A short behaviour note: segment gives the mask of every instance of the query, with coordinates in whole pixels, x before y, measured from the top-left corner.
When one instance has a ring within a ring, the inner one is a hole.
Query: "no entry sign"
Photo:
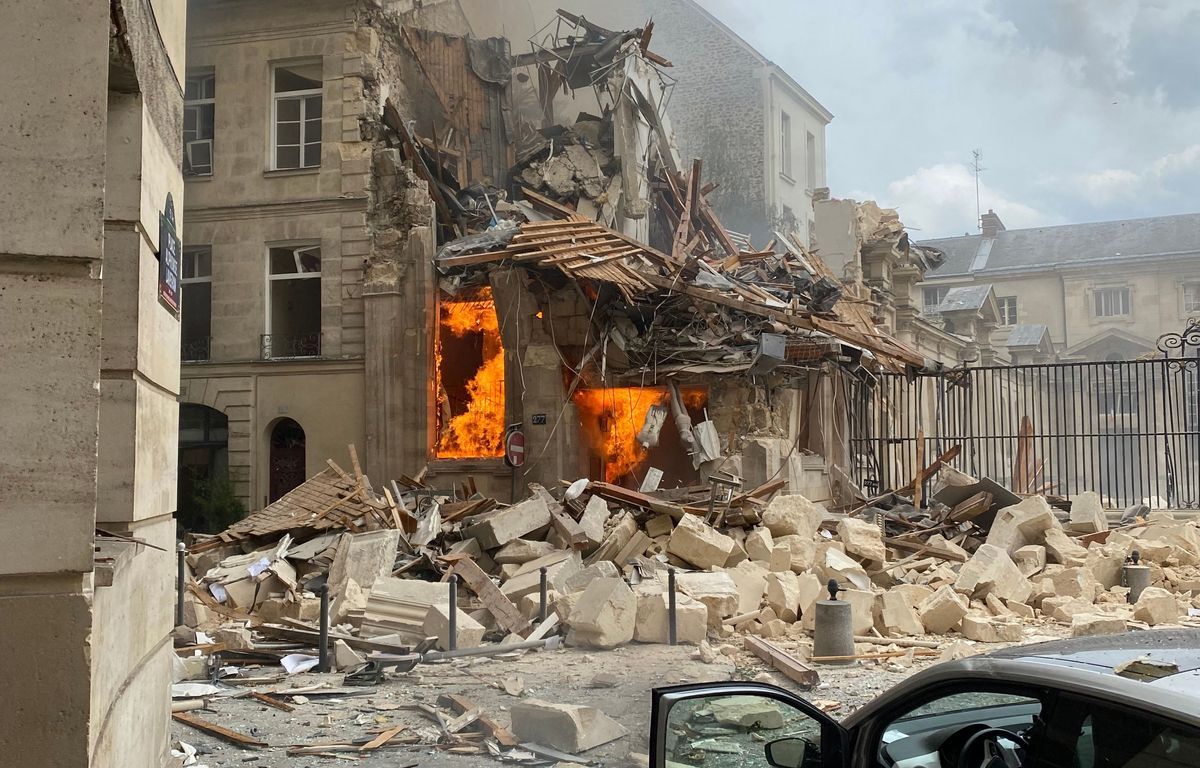
[[[512,429],[508,434],[505,443],[505,458],[507,463],[513,467],[521,467],[525,462],[525,440],[523,431],[516,429]]]

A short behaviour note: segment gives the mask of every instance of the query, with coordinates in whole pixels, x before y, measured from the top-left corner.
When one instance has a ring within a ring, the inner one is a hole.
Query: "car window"
[[[785,703],[761,696],[745,695],[724,695],[681,701],[673,706],[668,714],[665,744],[665,765],[694,766],[734,766],[742,768],[821,768],[821,725],[809,716]]]
[[[983,765],[992,754],[1008,753],[1014,765],[1035,766],[1029,755],[1035,754],[1035,738],[1044,708],[1042,700],[1031,693],[961,689],[915,706],[892,718],[882,730],[877,755],[880,763],[891,768],[914,766],[945,766],[958,765],[966,750],[967,765]]]
[[[1200,732],[1139,715],[1136,711],[1099,706],[1089,702],[1074,699],[1065,701],[1054,730],[1059,741],[1072,747],[1059,751],[1051,764],[1056,768],[1178,768],[1200,766]]]

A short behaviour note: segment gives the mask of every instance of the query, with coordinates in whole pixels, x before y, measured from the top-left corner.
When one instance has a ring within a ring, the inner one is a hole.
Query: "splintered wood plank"
[[[240,733],[183,712],[172,713],[172,718],[196,729],[241,747],[254,747],[258,748],[269,747],[267,743],[256,740]]]
[[[518,741],[509,730],[498,723],[489,715],[468,698],[459,694],[448,693],[438,698],[439,703],[446,706],[459,715],[479,709],[480,715],[474,723],[498,742],[502,747],[518,747]]]
[[[251,691],[248,695],[256,700],[271,707],[287,712],[291,712],[295,711],[295,707],[267,694],[255,691]]]
[[[530,622],[522,616],[514,603],[506,597],[481,568],[468,555],[458,553],[441,558],[452,563],[451,571],[460,577],[469,589],[476,594],[485,607],[495,618],[498,624],[511,633],[521,634],[529,627]]]
[[[766,663],[806,690],[813,688],[820,683],[819,673],[814,668],[792,655],[772,644],[760,638],[748,636],[744,638],[744,646]]]

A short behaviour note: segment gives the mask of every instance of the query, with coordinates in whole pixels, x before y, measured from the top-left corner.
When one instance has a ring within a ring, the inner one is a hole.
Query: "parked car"
[[[758,768],[1076,768],[1197,768],[1200,764],[1200,630],[1154,630],[1011,647],[988,654],[939,664],[910,678],[839,722],[792,692],[776,686],[742,682],[692,684],[659,688],[652,693],[651,768]]]

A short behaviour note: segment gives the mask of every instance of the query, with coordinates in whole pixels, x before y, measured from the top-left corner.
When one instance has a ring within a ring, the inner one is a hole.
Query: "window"
[[[792,175],[792,139],[790,117],[787,113],[781,111],[780,116],[780,171],[782,175],[790,178]]]
[[[204,176],[212,174],[215,109],[215,74],[211,72],[189,75],[186,79],[183,124],[183,173],[188,176]]]
[[[1185,314],[1189,314],[1200,313],[1200,283],[1186,283],[1183,289],[1183,309]]]
[[[267,331],[263,338],[262,355],[264,359],[315,357],[320,355],[321,323],[321,259],[320,248],[314,245],[269,247]]]
[[[1098,289],[1094,291],[1094,312],[1096,317],[1112,317],[1130,315],[1130,290],[1127,286],[1120,288],[1110,288]]]
[[[923,766],[949,764],[939,762],[939,752],[957,755],[966,749],[967,758],[957,764],[964,766],[992,765],[986,755],[998,755],[997,765],[1033,765],[1024,761],[1031,749],[1036,752],[1040,746],[1036,726],[1043,713],[1042,691],[960,690],[913,707],[881,730],[879,751],[886,765]],[[991,738],[974,740],[973,747],[967,744],[970,735],[986,728],[1002,729],[1012,735],[995,733]]]
[[[923,302],[924,314],[929,315],[938,315],[938,308],[947,294],[949,289],[946,287],[927,287],[923,289]]]
[[[211,307],[212,295],[211,248],[207,246],[184,248],[182,254],[181,290],[182,294],[181,321],[181,358],[184,362],[210,360],[211,344]]]
[[[1044,753],[1045,764],[1051,768],[1178,768],[1200,765],[1200,734],[1184,726],[1178,726],[1144,716],[1127,707],[1118,709],[1098,705],[1091,701],[1069,697],[1055,710],[1056,716],[1048,731],[1047,749]]]
[[[817,188],[817,157],[815,136],[810,132],[806,132],[806,154],[805,158],[806,168],[806,190],[811,193]]]
[[[276,66],[273,75],[273,132],[272,161],[274,169],[294,169],[320,167],[321,156],[322,80],[321,61],[307,63]]]
[[[1017,324],[1017,301],[1016,297],[998,297],[997,302],[999,313],[999,324],[1002,326],[1012,326]]]

